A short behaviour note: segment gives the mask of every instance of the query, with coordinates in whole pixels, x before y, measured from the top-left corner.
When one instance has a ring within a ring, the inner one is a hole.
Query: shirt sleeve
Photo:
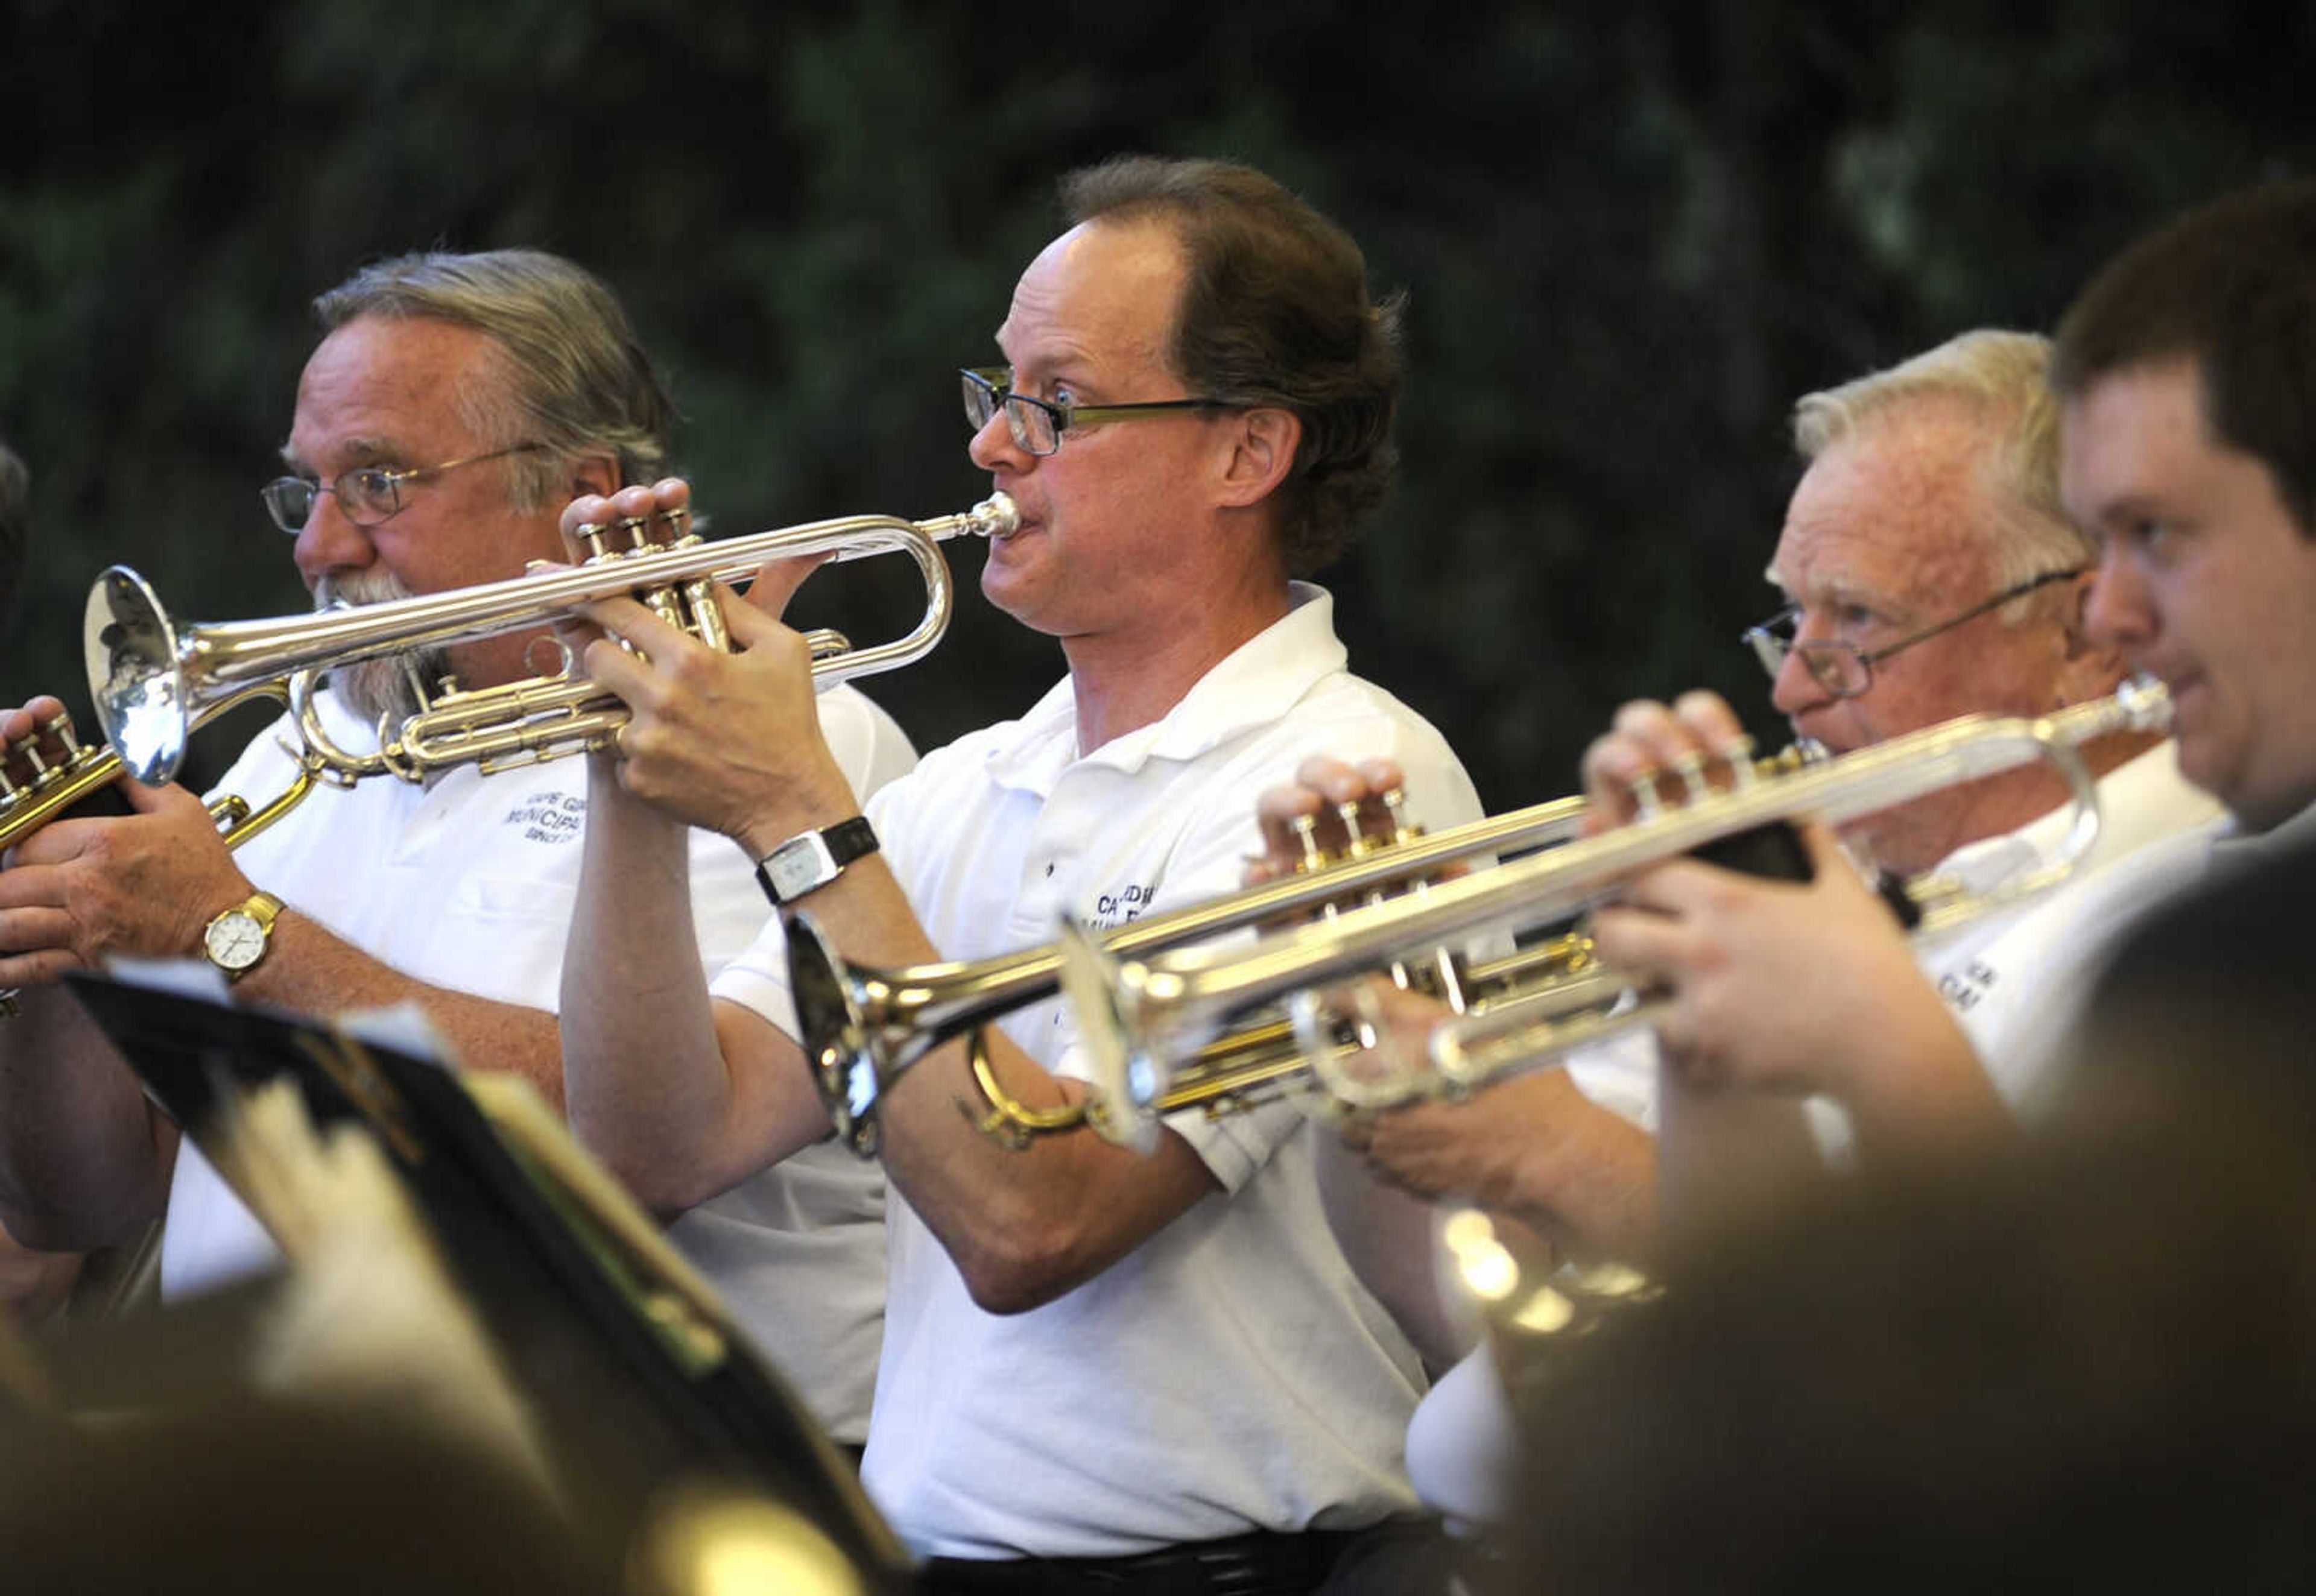
[[[755,876],[753,864],[731,840],[711,833],[694,832],[693,891],[701,928],[701,949],[713,998],[741,1004],[792,1038],[797,1028],[788,977],[786,941],[779,914],[773,912]],[[832,751],[875,825],[880,811],[874,795],[910,772],[917,763],[916,751],[890,715],[857,690],[842,684],[821,695],[818,705],[822,730]],[[719,954],[710,953],[708,893],[717,900]]]

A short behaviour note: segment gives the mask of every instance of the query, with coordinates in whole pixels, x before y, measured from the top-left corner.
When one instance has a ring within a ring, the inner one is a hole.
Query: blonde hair
[[[2068,520],[2059,494],[2059,403],[2049,385],[2052,341],[2037,334],[1993,329],[1969,331],[1896,366],[1799,399],[1791,420],[1795,448],[1811,461],[1836,443],[1917,406],[1939,403],[1960,405],[1983,422],[1988,431],[1987,481],[2003,513],[1975,528],[1987,551],[1998,587],[2008,588],[2048,572],[2085,567],[2097,563],[2097,545]],[[2006,607],[2006,620],[2021,618],[2028,600]]]

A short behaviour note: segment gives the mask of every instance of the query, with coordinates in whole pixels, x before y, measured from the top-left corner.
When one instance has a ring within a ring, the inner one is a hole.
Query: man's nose
[[[377,551],[367,529],[357,526],[343,513],[334,492],[316,492],[306,522],[296,536],[295,561],[309,590],[323,577],[367,568],[375,562]]]

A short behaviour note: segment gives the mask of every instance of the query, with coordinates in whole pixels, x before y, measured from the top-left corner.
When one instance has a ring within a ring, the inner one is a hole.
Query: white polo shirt
[[[970,1557],[1121,1555],[1249,1531],[1359,1527],[1415,1506],[1402,1465],[1402,1440],[1423,1379],[1414,1350],[1349,1269],[1320,1210],[1310,1124],[1285,1104],[1213,1122],[1190,1113],[1171,1119],[1222,1187],[1103,1274],[1034,1311],[1002,1317],[981,1311],[936,1238],[895,1191],[888,1206],[890,1282],[886,1343],[864,1480],[888,1518],[921,1553]],[[1219,663],[1161,721],[1082,755],[1066,679],[1026,714],[941,749],[868,806],[896,875],[943,955],[967,960],[1051,940],[1064,909],[1101,927],[1234,891],[1259,839],[1254,802],[1311,754],[1394,758],[1406,773],[1412,815],[1436,829],[1477,818],[1477,795],[1437,732],[1387,694],[1348,673],[1327,594],[1298,583],[1293,612]],[[1034,1060],[1060,1075],[1082,1074],[1072,1019],[1059,999],[1017,1010],[999,1024]],[[783,953],[773,935],[725,971],[715,991],[771,1015],[788,1006]]]
[[[2097,783],[2101,820],[2098,842],[2068,881],[2044,896],[1991,913],[1920,946],[1917,961],[1939,990],[2006,1102],[2022,1114],[2038,1112],[2053,1086],[2035,1058],[2022,1057],[2018,1041],[2032,1015],[2048,1006],[2057,973],[2084,960],[2103,940],[2107,923],[2120,909],[2108,890],[2089,890],[2114,864],[2163,839],[2209,827],[2224,817],[2221,805],[2178,773],[2176,745],[2167,740],[2109,773]],[[1956,850],[1938,868],[1971,882],[1994,883],[2018,879],[2056,858],[2072,820],[2072,805],[2063,805],[2013,832]],[[2143,886],[2132,896],[2141,902],[2154,887]]]
[[[563,957],[577,892],[588,784],[583,761],[565,759],[485,776],[464,766],[423,787],[381,777],[348,789],[320,786],[279,822],[239,848],[236,859],[253,882],[364,953],[427,985],[552,1012],[558,1003]],[[815,1148],[683,1215],[670,1229],[831,1432],[855,1444],[864,1439],[883,1313],[882,1175],[832,1142]],[[280,1259],[269,1237],[190,1141],[177,1158],[161,1257],[164,1295],[186,1296],[273,1266]],[[714,973],[756,936],[771,912],[746,857],[724,837],[691,833],[692,900],[704,968]],[[820,697],[821,720],[840,764],[863,795],[905,772],[914,762],[907,740],[884,711],[842,687]],[[288,786],[293,762],[276,740],[286,722],[255,739],[218,787],[259,801]],[[374,746],[375,737],[322,695],[326,728],[350,748]]]

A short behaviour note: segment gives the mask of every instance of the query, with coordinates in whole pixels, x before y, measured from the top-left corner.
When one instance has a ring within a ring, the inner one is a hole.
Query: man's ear
[[[1303,433],[1300,418],[1286,409],[1265,407],[1240,412],[1229,435],[1230,452],[1222,480],[1221,503],[1241,507],[1257,504],[1276,491],[1291,474]]]
[[[615,454],[592,453],[581,456],[573,463],[569,481],[569,499],[589,494],[609,497],[627,484],[622,480],[619,460]]]

